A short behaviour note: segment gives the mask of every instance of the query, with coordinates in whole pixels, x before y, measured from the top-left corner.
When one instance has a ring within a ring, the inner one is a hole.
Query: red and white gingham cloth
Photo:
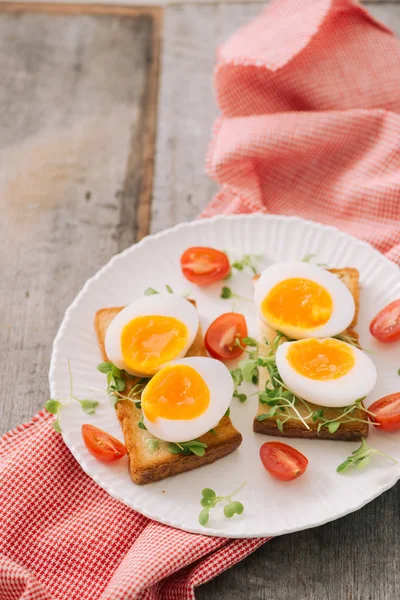
[[[378,22],[361,6],[350,0],[277,0],[252,22],[236,32],[220,50],[215,79],[218,101],[223,115],[214,125],[214,137],[207,157],[207,172],[223,187],[202,216],[221,213],[262,212],[296,215],[332,225],[370,242],[394,261],[400,260],[400,43],[390,30]]]
[[[209,173],[224,186],[204,214],[257,211],[294,214],[336,225],[371,242],[395,261],[400,255],[400,45],[391,32],[349,0],[279,0],[248,26],[240,30],[220,49],[216,81],[219,102],[223,115],[217,124],[208,159]],[[155,523],[111,498],[84,473],[51,427],[51,416],[42,411],[31,421],[8,433],[0,443],[0,600],[184,600],[194,598],[194,587],[210,579],[255,550],[266,540],[230,540],[190,534]]]

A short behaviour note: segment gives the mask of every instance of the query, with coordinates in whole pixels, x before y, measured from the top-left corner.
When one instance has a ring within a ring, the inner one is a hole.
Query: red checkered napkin
[[[208,159],[209,173],[224,186],[204,214],[260,211],[299,215],[334,224],[375,244],[392,259],[400,258],[400,116],[400,46],[390,31],[372,19],[363,9],[347,0],[279,0],[248,26],[237,32],[220,50],[215,80],[223,116],[217,124]],[[0,444],[1,497],[0,504],[0,600],[113,600],[142,599],[184,600],[194,598],[194,587],[207,581],[255,550],[266,540],[230,540],[190,534],[155,523],[111,498],[86,476],[50,425],[51,416],[42,411],[31,421],[6,434]]]
[[[0,444],[1,492],[0,517],[0,600],[48,600],[52,599],[73,600],[158,600],[184,600],[194,598],[194,587],[207,581],[246,556],[263,543],[264,539],[232,540],[190,534],[152,521],[112,498],[85,474],[63,443],[61,436],[52,430],[50,415],[43,410],[29,422],[6,434]]]
[[[216,123],[207,161],[207,172],[223,187],[202,216],[235,212],[265,212],[299,216],[335,226],[370,242],[394,261],[400,260],[400,43],[390,30],[372,18],[364,8],[350,0],[277,0],[252,22],[236,32],[220,50],[215,75],[215,83],[222,116]]]

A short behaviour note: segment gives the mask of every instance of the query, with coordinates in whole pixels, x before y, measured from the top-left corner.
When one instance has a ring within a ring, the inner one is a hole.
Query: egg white
[[[210,390],[210,401],[208,407],[204,413],[193,419],[183,419],[175,420],[158,417],[156,421],[151,421],[146,417],[144,405],[142,403],[143,421],[149,432],[157,438],[169,442],[184,442],[193,440],[201,436],[217,425],[226,412],[231,402],[234,389],[232,377],[227,367],[216,359],[205,357],[191,357],[169,362],[170,365],[185,364],[196,370],[203,379]],[[146,388],[142,395],[142,401],[146,396]]]
[[[358,399],[367,396],[375,386],[377,379],[377,369],[370,357],[361,350],[353,346],[349,346],[355,359],[354,365],[348,373],[337,379],[319,381],[306,377],[294,370],[287,360],[287,353],[291,345],[300,342],[284,342],[278,348],[276,354],[276,364],[280,375],[286,387],[296,395],[305,400],[316,404],[328,407],[344,407],[352,404]]]
[[[199,326],[199,318],[196,308],[186,299],[180,296],[172,294],[155,294],[150,296],[145,296],[126,306],[112,321],[107,330],[105,338],[105,347],[106,353],[110,361],[119,368],[124,370],[133,375],[140,376],[148,376],[148,372],[133,371],[127,367],[124,361],[121,346],[121,336],[123,329],[127,323],[137,317],[148,315],[156,315],[176,318],[187,326],[188,334],[188,338],[184,347],[180,353],[177,353],[176,358],[184,357],[195,339]],[[161,363],[157,370],[163,366]]]
[[[325,269],[312,264],[300,261],[287,261],[275,264],[265,269],[256,283],[254,297],[260,319],[271,328],[279,330],[292,339],[332,337],[344,331],[353,320],[355,312],[355,303],[352,294],[343,282],[335,275]],[[261,310],[261,303],[272,289],[279,283],[290,278],[303,278],[311,280],[325,288],[332,298],[333,308],[331,317],[325,324],[319,327],[307,329],[272,321],[266,319]]]

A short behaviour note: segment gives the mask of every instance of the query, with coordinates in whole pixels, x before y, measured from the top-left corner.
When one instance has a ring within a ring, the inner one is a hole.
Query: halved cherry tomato
[[[85,444],[90,453],[98,460],[104,462],[113,462],[118,460],[124,456],[127,452],[125,446],[118,440],[109,434],[92,425],[84,424],[82,427],[82,436]]]
[[[400,392],[398,393],[390,394],[378,400],[371,405],[368,410],[375,413],[375,417],[370,417],[373,423],[379,424],[379,429],[387,431],[396,431],[400,430]]]
[[[304,473],[308,464],[308,459],[301,453],[293,447],[281,442],[265,442],[260,449],[260,458],[265,468],[271,475],[280,480],[285,481],[296,479]]]
[[[230,265],[229,260],[226,254],[216,249],[205,247],[190,247],[182,254],[180,262],[183,274],[189,281],[198,285],[207,285],[218,281],[227,276],[230,271]]]
[[[236,338],[240,341],[248,335],[246,320],[242,314],[231,312],[221,315],[211,323],[205,335],[205,345],[207,350],[211,356],[220,360],[229,360],[239,357],[243,351],[235,342]]]
[[[392,342],[400,340],[400,299],[391,303],[379,312],[371,322],[370,327],[370,332],[374,337],[383,342]]]

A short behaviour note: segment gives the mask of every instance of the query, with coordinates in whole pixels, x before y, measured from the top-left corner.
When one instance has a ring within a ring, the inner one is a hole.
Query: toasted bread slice
[[[369,424],[355,421],[343,423],[336,432],[330,433],[325,427],[318,432],[318,423],[314,423],[311,418],[306,421],[310,429],[306,429],[301,421],[292,418],[286,421],[282,433],[278,428],[276,421],[279,415],[267,418],[262,421],[257,420],[258,416],[266,412],[266,406],[259,402],[257,414],[252,428],[256,432],[268,435],[286,437],[314,438],[335,440],[356,441],[368,435]],[[355,316],[348,330],[343,333],[358,340],[358,334],[352,329],[357,323],[359,308],[359,274],[356,268],[345,268],[343,269],[328,269],[339,277],[352,293],[356,308]],[[268,351],[265,341],[272,342],[276,335],[276,331],[260,323],[261,341],[259,345],[259,351],[261,355],[267,355]],[[324,416],[328,419],[335,419],[340,413],[339,409],[325,407],[308,403],[313,411],[325,408]],[[260,368],[259,385],[260,390],[264,390],[269,378],[268,369]],[[365,419],[365,413],[357,408],[352,414],[355,418]],[[307,409],[301,403],[297,408],[304,418],[307,414]]]
[[[200,437],[199,441],[208,444],[204,456],[188,455],[175,455],[170,453],[164,443],[154,450],[149,448],[146,440],[153,437],[149,432],[138,427],[141,416],[141,410],[137,408],[133,402],[128,400],[122,400],[116,403],[116,411],[122,427],[129,460],[129,468],[132,480],[136,483],[141,485],[153,482],[209,464],[227,455],[236,449],[242,443],[242,436],[235,428],[228,416],[224,416],[214,429],[215,433],[208,433]],[[124,307],[113,307],[99,310],[95,316],[95,328],[103,361],[108,360],[104,345],[106,330],[113,319]],[[200,327],[197,335],[186,356],[207,356],[205,348],[201,328]],[[127,394],[136,381],[134,377],[128,377],[126,392]]]

